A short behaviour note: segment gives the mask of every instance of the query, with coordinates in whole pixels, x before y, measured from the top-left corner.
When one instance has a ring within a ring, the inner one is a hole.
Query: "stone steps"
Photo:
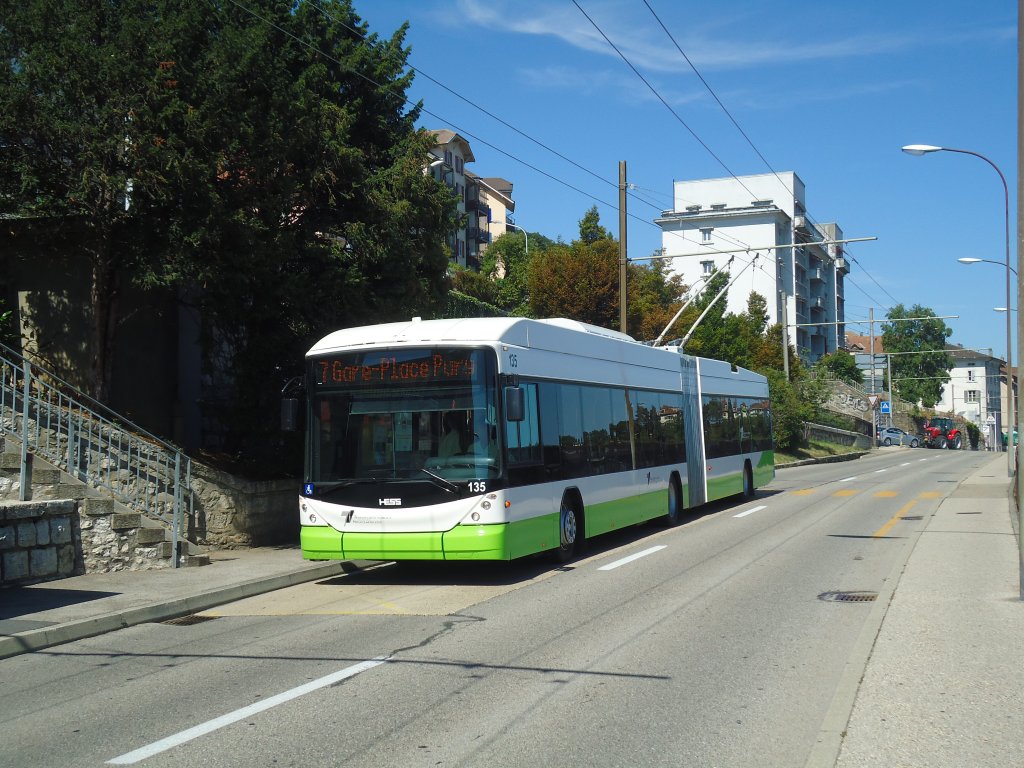
[[[20,442],[5,438],[0,450],[0,584],[27,583],[89,572],[167,567],[172,564],[173,544],[171,532],[160,523],[131,510],[100,489],[95,489],[36,456],[31,456],[29,501],[20,501]],[[188,541],[179,541],[179,557],[181,565],[194,566],[209,564],[209,556]],[[63,522],[58,527],[71,534],[71,540],[59,542],[51,529],[54,514]],[[67,546],[72,546],[73,556],[68,554]]]

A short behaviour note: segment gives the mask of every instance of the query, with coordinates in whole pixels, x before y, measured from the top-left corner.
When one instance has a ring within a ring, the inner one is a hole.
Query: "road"
[[[383,565],[369,571],[285,589],[206,612],[189,624],[148,624],[0,662],[0,766],[307,766],[804,766],[826,719],[847,715],[890,591],[926,518],[988,454],[891,448],[852,462],[779,470],[776,480],[753,501],[713,505],[675,529],[642,526],[594,541],[585,557],[560,568],[541,561],[480,565]],[[829,592],[857,600],[829,600]]]

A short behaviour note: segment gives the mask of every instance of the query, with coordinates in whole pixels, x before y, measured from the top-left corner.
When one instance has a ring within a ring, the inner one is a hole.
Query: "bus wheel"
[[[667,514],[663,517],[663,521],[667,526],[672,527],[678,525],[681,521],[683,509],[683,500],[678,477],[674,473],[670,480],[668,491],[668,507]]]
[[[755,491],[752,474],[751,466],[749,462],[745,462],[743,473],[743,497],[747,499],[752,499],[755,495]]]
[[[582,527],[577,505],[569,496],[565,495],[562,500],[559,513],[559,534],[560,542],[559,546],[555,551],[555,557],[557,561],[563,563],[569,561],[577,551]]]

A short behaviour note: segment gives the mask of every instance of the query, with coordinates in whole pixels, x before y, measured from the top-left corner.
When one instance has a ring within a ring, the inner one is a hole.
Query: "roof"
[[[436,136],[437,145],[442,146],[454,143],[459,145],[463,158],[467,162],[476,162],[470,145],[468,141],[457,133],[449,129],[440,129],[438,130],[428,130],[428,132]]]
[[[846,350],[852,353],[871,353],[871,337],[868,335],[860,335],[847,332],[845,335],[845,344]],[[874,336],[874,354],[880,354],[885,352],[881,334]]]

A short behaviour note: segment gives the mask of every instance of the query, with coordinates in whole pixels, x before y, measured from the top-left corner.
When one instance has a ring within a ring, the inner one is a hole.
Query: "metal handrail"
[[[21,499],[28,498],[27,453],[35,454],[94,488],[106,489],[120,502],[132,510],[169,526],[172,533],[172,561],[175,568],[180,565],[178,553],[186,504],[191,515],[194,500],[191,484],[191,461],[180,448],[156,437],[46,369],[0,343],[0,432],[21,439]]]

